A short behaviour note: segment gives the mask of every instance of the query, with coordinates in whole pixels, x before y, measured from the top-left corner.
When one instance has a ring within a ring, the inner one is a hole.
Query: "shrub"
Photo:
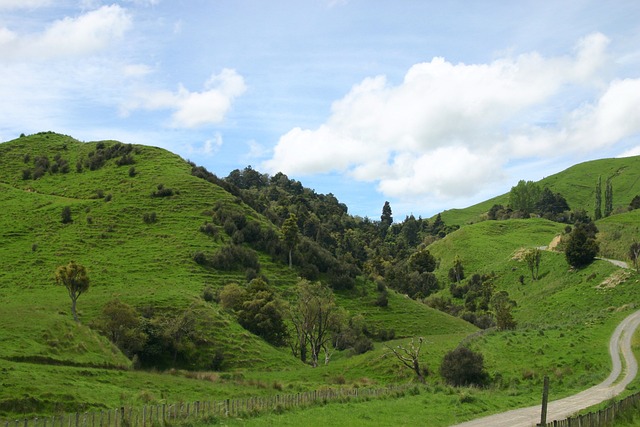
[[[445,355],[440,368],[440,374],[450,385],[457,386],[467,386],[471,385],[482,386],[488,383],[489,377],[484,367],[484,359],[482,354],[473,351],[466,347],[458,347]]]
[[[388,296],[387,292],[383,292],[378,295],[378,296],[376,300],[374,301],[374,305],[383,308],[388,306]]]
[[[32,173],[31,169],[24,169],[22,172],[22,179],[25,180],[30,180],[32,177]]]
[[[129,169],[128,173],[130,177],[134,177],[137,173],[135,167],[133,166],[132,165]]]
[[[71,209],[69,206],[65,206],[62,210],[61,215],[61,219],[63,224],[65,224],[73,222],[72,218]]]
[[[157,189],[157,191],[152,192],[151,196],[154,197],[168,197],[173,195],[174,191],[173,190],[169,188],[165,188],[163,184],[158,184]]]
[[[208,285],[204,288],[202,298],[207,302],[213,302],[215,299],[215,292],[211,286]]]
[[[143,219],[144,223],[148,224],[152,224],[157,222],[157,217],[156,212],[150,212],[148,213],[144,213],[143,215]]]
[[[251,249],[243,246],[230,244],[217,251],[210,259],[210,265],[219,270],[231,270],[239,268],[252,268],[257,271],[261,270],[257,254],[257,253]]]

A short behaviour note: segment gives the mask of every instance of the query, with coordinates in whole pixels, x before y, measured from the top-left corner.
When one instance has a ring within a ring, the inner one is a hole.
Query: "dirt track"
[[[640,309],[624,319],[618,326],[610,339],[609,350],[612,360],[613,368],[608,378],[599,384],[573,396],[548,403],[547,422],[563,419],[578,411],[597,404],[621,393],[625,388],[635,377],[638,371],[638,366],[631,349],[631,339],[635,330],[640,324]],[[474,420],[457,425],[457,427],[479,427],[483,426],[500,427],[527,427],[534,426],[540,422],[541,409],[539,405],[506,412]],[[622,371],[621,354],[624,359],[627,369],[622,377]]]

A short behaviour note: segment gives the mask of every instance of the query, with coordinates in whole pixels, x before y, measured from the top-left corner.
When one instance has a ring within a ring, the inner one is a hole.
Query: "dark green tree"
[[[61,220],[63,224],[65,224],[73,222],[72,217],[71,208],[68,206],[64,206],[61,212]]]
[[[484,359],[482,354],[473,351],[466,347],[462,346],[447,353],[444,358],[439,371],[446,382],[454,386],[468,386],[472,385],[481,386],[488,384],[489,376],[484,367]]]
[[[437,262],[435,258],[428,249],[423,248],[414,252],[409,258],[409,265],[410,269],[422,273],[429,272],[429,273],[433,272],[436,268]]]
[[[609,178],[606,183],[605,194],[605,198],[604,217],[608,217],[613,211],[613,191],[612,187],[611,178]]]
[[[515,329],[516,325],[516,322],[513,317],[512,310],[516,304],[509,296],[508,292],[504,291],[496,292],[491,299],[491,306],[494,312],[496,320],[496,325],[499,330],[506,330]]]
[[[89,290],[90,281],[85,267],[72,261],[67,265],[60,266],[56,269],[55,276],[56,284],[65,286],[72,303],[71,308],[72,314],[75,321],[79,323],[79,320],[76,309],[76,303],[79,296]]]
[[[299,240],[299,230],[297,222],[297,218],[295,214],[290,213],[289,218],[286,219],[283,224],[281,230],[283,240],[288,251],[289,267],[292,268],[292,258],[293,250],[297,244]]]
[[[101,314],[96,320],[92,322],[92,327],[98,330],[120,349],[127,357],[132,358],[135,354],[143,349],[147,339],[147,335],[142,331],[142,320],[135,308],[116,299],[108,302],[104,306]]]
[[[600,175],[596,184],[595,193],[595,207],[594,216],[595,220],[598,220],[602,218],[602,187],[601,189],[602,179]]]
[[[539,185],[532,181],[528,181],[520,180],[516,186],[512,187],[509,196],[509,206],[514,210],[522,212],[525,215],[529,215],[535,211],[536,205],[540,200],[541,192]]]
[[[284,321],[284,303],[277,295],[272,287],[267,284],[262,278],[256,278],[251,281],[247,289],[247,294],[246,299],[242,302],[241,307],[238,313],[238,322],[246,329],[262,338],[266,341],[276,346],[282,346],[286,344],[288,335],[287,331],[287,327]]]
[[[598,252],[599,247],[588,226],[584,224],[577,224],[569,236],[566,246],[565,253],[568,264],[575,268],[581,268],[590,264],[595,258]]]

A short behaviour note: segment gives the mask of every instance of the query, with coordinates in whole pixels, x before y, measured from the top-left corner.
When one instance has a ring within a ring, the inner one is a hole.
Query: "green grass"
[[[313,369],[292,357],[289,349],[272,347],[241,328],[229,314],[200,298],[205,285],[218,289],[230,281],[245,282],[244,271],[222,272],[198,266],[192,259],[194,251],[214,252],[230,238],[215,240],[198,231],[218,202],[268,226],[268,222],[221,188],[190,175],[190,166],[181,158],[158,148],[138,146],[134,156],[137,175],[129,177],[128,166],[117,167],[112,159],[100,170],[75,172],[75,163],[96,148],[97,143],[82,143],[63,135],[43,134],[0,144],[0,287],[0,418],[132,405],[277,394],[339,386],[380,387],[389,384],[415,382],[412,373],[400,365],[382,342],[363,356],[336,351],[328,365]],[[428,247],[440,262],[436,273],[446,288],[448,271],[457,255],[462,259],[467,277],[475,273],[495,273],[495,289],[506,289],[518,305],[513,313],[520,327],[515,331],[495,332],[473,339],[471,346],[482,353],[494,382],[488,390],[454,389],[443,385],[437,370],[444,355],[478,328],[390,291],[388,308],[374,306],[378,294],[373,283],[359,283],[355,291],[335,293],[338,304],[352,314],[362,314],[371,330],[394,330],[396,339],[387,345],[406,344],[412,336],[425,336],[421,361],[431,373],[420,393],[363,402],[336,403],[245,420],[229,420],[230,425],[352,424],[399,425],[398,414],[407,425],[443,425],[538,402],[543,375],[551,375],[553,397],[562,397],[605,379],[610,368],[606,344],[613,329],[640,301],[639,276],[631,271],[625,281],[607,289],[599,286],[620,269],[601,260],[580,271],[569,270],[562,253],[543,252],[539,281],[532,281],[526,266],[513,255],[522,248],[546,246],[565,226],[541,219],[476,222],[499,197],[466,210],[447,211],[443,216],[447,223],[470,224]],[[160,312],[178,312],[190,306],[197,312],[210,345],[201,350],[204,358],[216,348],[223,348],[225,373],[173,371],[151,372],[130,370],[131,362],[89,326],[107,301],[116,298],[142,309],[149,306]],[[619,159],[572,168],[563,175],[546,178],[572,205],[589,202],[596,178],[620,169],[613,182],[615,206],[628,205],[627,195],[640,192],[632,176],[633,160]],[[72,322],[68,295],[53,281],[55,268],[72,260],[87,266],[92,283],[89,292],[78,299],[81,325]],[[601,240],[605,253],[619,256],[638,229],[635,211],[600,220]],[[38,180],[21,180],[25,154],[54,156],[57,152],[70,162],[71,172],[46,176]],[[294,271],[261,253],[262,271],[279,291],[288,294],[298,279]],[[167,198],[150,197],[160,183],[177,193]],[[61,209],[70,206],[74,223],[61,224]],[[156,224],[144,224],[142,216],[153,211],[158,215]],[[95,196],[100,192],[113,195],[110,201]]]

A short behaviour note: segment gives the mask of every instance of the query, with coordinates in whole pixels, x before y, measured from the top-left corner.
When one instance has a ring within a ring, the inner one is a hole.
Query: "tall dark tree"
[[[238,321],[244,328],[259,336],[268,342],[276,346],[282,346],[286,344],[287,335],[287,327],[284,321],[284,304],[277,296],[274,290],[263,279],[257,278],[251,281],[247,289],[247,296],[240,306],[238,313]]]
[[[288,251],[289,267],[292,268],[292,256],[293,250],[297,244],[299,239],[299,230],[297,222],[297,218],[295,214],[291,213],[289,217],[284,222],[281,229],[283,240],[285,244]]]
[[[382,211],[381,220],[381,228],[385,231],[390,227],[393,222],[392,211],[389,201],[385,201]]]
[[[608,178],[606,184],[605,195],[605,199],[604,216],[607,217],[613,212],[613,191],[612,187],[611,178]]]
[[[602,218],[602,200],[601,175],[598,179],[595,190],[595,207],[594,216],[595,220],[598,220]]]
[[[72,261],[67,265],[60,266],[56,269],[55,278],[57,284],[65,286],[72,303],[71,308],[73,317],[76,322],[80,322],[76,310],[76,302],[80,295],[88,291],[90,285],[90,281],[85,267]]]

